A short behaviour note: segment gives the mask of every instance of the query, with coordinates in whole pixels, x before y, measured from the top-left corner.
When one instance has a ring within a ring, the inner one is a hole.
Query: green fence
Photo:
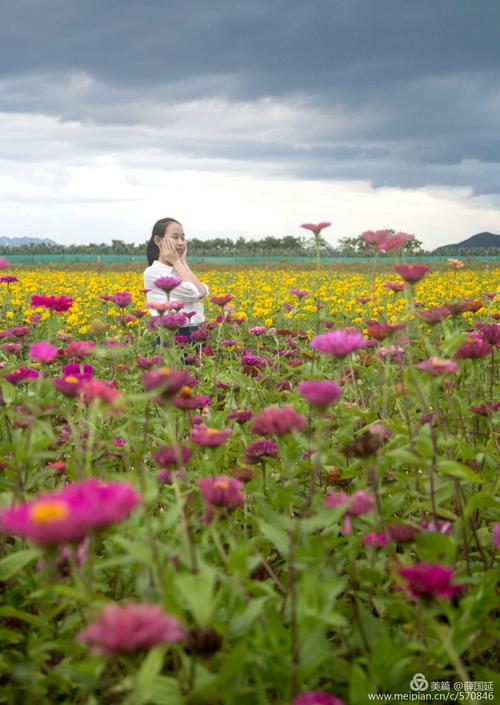
[[[13,255],[5,254],[4,256],[13,264],[32,264],[36,265],[69,262],[110,263],[110,264],[143,262],[146,267],[146,258],[142,255],[107,255],[85,254],[33,254]],[[189,261],[193,263],[228,264],[253,263],[257,264],[272,263],[304,263],[314,264],[316,260],[312,257],[290,256],[270,256],[266,257],[260,256],[227,257],[207,256],[190,256]],[[374,257],[321,257],[321,263],[367,263],[374,262]],[[438,262],[447,260],[449,256],[411,256],[404,259],[409,262]],[[496,256],[460,257],[464,262],[468,259],[493,262],[500,261],[500,255]],[[379,262],[387,260],[389,264],[394,258],[382,257]]]

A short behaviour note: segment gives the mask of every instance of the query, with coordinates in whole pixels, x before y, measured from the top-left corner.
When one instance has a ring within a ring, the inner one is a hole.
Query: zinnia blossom
[[[360,236],[377,251],[382,252],[386,252],[398,248],[415,239],[415,236],[401,232],[394,232],[390,230],[381,230],[377,231],[366,231]]]
[[[65,486],[64,490],[43,495],[33,500],[4,510],[0,516],[0,530],[6,533],[11,533],[31,540],[41,545],[52,545],[57,543],[78,541],[85,537],[90,531],[108,526],[124,519],[141,501],[140,495],[129,482],[102,482],[94,477],[81,482]]]
[[[232,433],[232,429],[217,429],[208,427],[202,423],[199,423],[192,429],[190,437],[191,442],[201,446],[210,447],[217,447],[225,443],[226,441]]]
[[[193,453],[192,449],[186,446],[177,446],[165,445],[150,453],[151,456],[157,465],[163,468],[173,468],[185,466],[189,461]]]
[[[304,290],[296,287],[292,287],[291,289],[290,287],[290,293],[300,298],[302,298],[308,296],[310,292],[308,290]]]
[[[351,517],[365,514],[373,510],[375,503],[375,498],[367,492],[363,490],[359,490],[352,495],[348,495],[342,491],[337,493],[329,492],[325,499],[325,506],[330,508],[345,507],[346,511],[343,527],[343,532],[345,536],[350,533],[352,528],[352,524]]]
[[[7,284],[16,283],[19,281],[17,277],[12,275],[6,275],[1,277],[0,278],[0,283],[5,283]]]
[[[101,295],[100,298],[107,301],[114,303],[119,307],[124,308],[130,305],[132,298],[130,292],[127,291],[123,292],[118,292],[112,295]]]
[[[166,614],[160,606],[152,603],[138,603],[130,602],[123,605],[116,604],[110,604],[103,608],[93,623],[89,625],[77,635],[77,639],[91,648],[95,653],[113,655],[128,654],[149,649],[159,644],[180,642],[184,637],[185,633],[176,617]]]
[[[465,589],[465,585],[461,584],[452,585],[451,580],[454,574],[454,570],[442,565],[425,562],[421,562],[410,567],[400,567],[397,572],[408,582],[404,589],[411,598],[417,600],[421,598],[436,599],[436,598],[453,599]]]
[[[74,302],[72,298],[62,295],[60,296],[32,295],[30,305],[33,307],[43,307],[55,311],[59,313],[68,311],[72,306]]]
[[[276,435],[281,436],[294,431],[300,432],[304,429],[307,423],[307,419],[290,406],[283,407],[269,407],[265,409],[255,418],[252,428],[253,433],[260,435]]]
[[[315,224],[307,223],[300,226],[301,227],[308,230],[312,231],[316,236],[324,229],[331,226],[331,222],[321,222],[317,224]]]
[[[2,257],[0,257],[0,270],[6,269],[10,267],[11,265],[11,263],[6,259]]]
[[[39,375],[38,371],[33,369],[28,368],[20,367],[6,374],[4,378],[5,379],[12,384],[20,384],[25,383],[33,379],[37,379]]]
[[[182,280],[176,277],[170,276],[167,276],[156,279],[154,282],[154,285],[167,293],[171,291],[181,284],[182,284]]]
[[[445,374],[456,374],[458,371],[458,366],[455,362],[443,359],[434,356],[417,365],[418,368],[427,372],[435,376],[439,376]]]
[[[393,266],[394,271],[401,276],[404,281],[411,284],[416,283],[423,279],[426,274],[430,269],[430,266],[426,264],[399,264]]]
[[[476,359],[487,356],[492,352],[492,348],[489,343],[485,341],[481,334],[472,332],[469,335],[459,348],[455,355],[455,359]]]
[[[374,548],[383,548],[388,544],[390,540],[388,536],[383,532],[369,532],[362,537],[362,543],[366,545],[372,546]]]
[[[298,390],[310,405],[319,408],[324,408],[338,399],[342,393],[341,387],[329,380],[306,380],[299,383]]]
[[[398,293],[404,290],[404,284],[400,282],[396,282],[388,281],[383,284],[383,288],[387,288],[391,290],[395,293]]]
[[[29,354],[31,359],[46,363],[51,363],[58,357],[59,349],[51,344],[46,339],[37,343],[32,344],[29,349]]]
[[[173,402],[174,406],[180,409],[189,410],[201,409],[210,405],[211,405],[211,400],[209,396],[205,395],[195,395],[190,386],[183,386]]]
[[[253,416],[253,412],[247,410],[241,409],[237,409],[233,411],[228,415],[228,420],[233,420],[241,425],[249,421]]]
[[[260,463],[267,457],[276,457],[278,453],[278,448],[276,443],[274,440],[262,439],[258,439],[248,445],[245,449],[244,460],[246,464],[253,465]]]
[[[417,312],[418,316],[426,321],[427,323],[434,324],[438,323],[447,318],[451,315],[451,311],[448,306],[444,305],[445,306],[435,306],[429,309],[419,309]]]
[[[243,484],[237,479],[224,475],[220,475],[215,477],[202,478],[197,481],[202,495],[205,501],[213,507],[223,507],[231,511],[243,505],[245,501],[245,495],[242,490]]]
[[[360,332],[352,329],[341,329],[331,330],[327,333],[321,334],[314,337],[311,342],[311,347],[323,353],[338,357],[344,357],[365,346],[366,340]]]
[[[198,382],[185,370],[179,371],[166,367],[152,369],[142,377],[142,381],[146,390],[151,391],[153,390],[159,393],[161,399],[167,399],[174,396],[185,386],[194,387]]]
[[[493,543],[494,547],[499,548],[500,548],[500,523],[497,523],[494,528],[493,535]]]
[[[225,294],[223,295],[215,295],[211,297],[210,301],[215,304],[220,306],[224,306],[228,303],[234,298],[231,294]]]

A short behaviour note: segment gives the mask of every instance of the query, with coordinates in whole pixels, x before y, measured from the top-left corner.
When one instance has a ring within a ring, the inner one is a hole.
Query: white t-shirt
[[[183,302],[184,305],[180,312],[188,313],[194,310],[196,315],[192,316],[189,320],[188,325],[197,325],[201,323],[205,320],[203,304],[200,301],[201,296],[197,288],[193,283],[186,281],[182,281],[182,283],[171,291],[169,295],[169,300]],[[146,295],[148,302],[162,303],[167,301],[167,296],[166,292],[155,286],[155,282],[158,278],[169,276],[181,278],[176,272],[173,266],[167,265],[155,260],[152,265],[146,268],[143,276],[144,288],[149,290]],[[151,315],[155,316],[159,315],[156,310],[150,309]],[[207,296],[209,292],[207,285],[204,284],[207,290]]]

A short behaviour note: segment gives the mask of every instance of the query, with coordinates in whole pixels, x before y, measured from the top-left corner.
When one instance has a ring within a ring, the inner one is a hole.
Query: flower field
[[[462,695],[464,699],[495,701],[498,696],[498,551],[500,531],[497,495],[499,458],[498,423],[499,269],[445,267],[434,272],[425,265],[387,265],[386,270],[208,270],[199,275],[211,290],[204,303],[207,320],[191,339],[175,335],[184,313],[166,311],[153,322],[146,310],[141,272],[17,270],[0,260],[0,704],[78,703],[84,705],[363,705],[374,699],[388,703],[392,694]]]

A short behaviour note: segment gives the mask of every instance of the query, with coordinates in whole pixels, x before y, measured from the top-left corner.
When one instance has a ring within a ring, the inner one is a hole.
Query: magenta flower
[[[430,269],[430,266],[426,264],[399,264],[393,266],[394,271],[401,276],[404,281],[411,284],[416,283],[423,279],[426,274]]]
[[[161,323],[162,327],[172,330],[182,327],[186,325],[188,321],[185,315],[180,313],[175,312],[161,316]]]
[[[166,614],[160,606],[152,603],[138,603],[130,602],[123,605],[116,604],[109,604],[101,610],[95,621],[77,634],[77,639],[92,649],[95,653],[115,656],[121,654],[128,654],[146,650],[163,643],[173,643],[181,641],[185,635],[184,631],[176,617]]]
[[[73,357],[82,358],[90,356],[94,351],[96,344],[94,341],[73,341],[68,344],[64,350],[66,357]]]
[[[6,374],[4,378],[5,379],[12,384],[18,385],[39,377],[38,371],[33,369],[28,368],[20,367]]]
[[[258,335],[256,336],[261,335],[267,332],[267,327],[265,326],[255,326],[250,328],[248,330],[249,334]]]
[[[324,408],[338,399],[342,393],[342,389],[334,382],[327,380],[321,381],[310,380],[300,382],[298,386],[298,390],[310,405],[315,407]]]
[[[204,447],[217,447],[225,443],[226,441],[232,433],[232,429],[221,429],[223,430],[208,427],[201,423],[197,425],[192,429],[190,437],[191,442]]]
[[[10,267],[11,265],[11,263],[6,259],[2,257],[0,257],[0,270],[6,269]]]
[[[367,331],[370,336],[380,341],[406,328],[406,323],[392,324],[370,320],[366,322],[368,326]]]
[[[237,423],[241,425],[249,421],[253,416],[253,412],[248,410],[240,409],[236,409],[231,412],[228,416],[228,420],[233,420]]]
[[[344,357],[365,346],[366,340],[360,332],[352,329],[336,329],[323,334],[318,335],[313,338],[311,342],[311,347],[323,353],[338,357]]]
[[[383,548],[388,544],[390,540],[388,536],[383,532],[369,532],[362,537],[362,543],[366,545],[372,546],[374,548]]]
[[[414,235],[410,235],[402,232],[394,232],[390,230],[381,230],[377,231],[366,231],[360,236],[377,251],[382,252],[386,252],[400,247],[410,241],[415,239]]]
[[[156,355],[150,358],[142,356],[138,357],[137,365],[139,369],[143,370],[147,370],[153,367],[162,363],[162,359],[160,355]]]
[[[243,485],[239,480],[225,475],[221,475],[214,477],[201,478],[197,481],[202,495],[206,503],[213,507],[223,507],[231,511],[243,505],[245,501],[245,496],[241,489]]]
[[[420,521],[420,526],[422,530],[430,532],[434,532],[439,533],[443,535],[451,535],[453,531],[453,526],[452,522],[445,520],[439,519],[434,520],[424,520]]]
[[[265,409],[255,418],[252,428],[252,432],[259,435],[273,435],[282,436],[295,431],[299,432],[303,430],[307,424],[307,419],[290,406],[283,407],[269,407]]]
[[[159,288],[168,293],[174,289],[182,283],[182,280],[176,277],[170,276],[165,276],[155,280],[154,285]]]
[[[455,359],[476,359],[487,356],[492,352],[492,348],[489,343],[485,341],[479,333],[471,332],[459,348],[455,355]]]
[[[410,598],[417,600],[420,598],[437,599],[435,598],[453,599],[462,592],[466,587],[462,584],[452,585],[451,580],[454,574],[454,570],[439,564],[434,564],[426,562],[422,562],[410,567],[400,567],[397,572],[408,582],[404,589]]]
[[[186,370],[178,371],[165,367],[151,369],[142,377],[142,381],[146,390],[151,391],[153,390],[159,393],[163,399],[171,398],[181,390],[183,386],[195,386],[197,382]]]
[[[308,230],[312,231],[316,236],[324,229],[331,226],[331,222],[321,222],[317,224],[315,224],[307,223],[300,226],[301,227]]]
[[[302,298],[307,296],[311,293],[307,290],[303,290],[299,288],[293,287],[291,288],[290,289],[290,293],[300,298]]]
[[[191,448],[184,446],[171,446],[165,445],[150,453],[151,456],[157,465],[162,468],[169,468],[184,467],[189,461],[193,453]]]
[[[32,295],[30,305],[33,307],[43,307],[55,311],[59,313],[68,311],[72,306],[74,302],[72,298],[62,295],[60,296]]]
[[[5,330],[0,333],[0,338],[13,337],[20,338],[25,336],[30,333],[30,329],[26,326],[17,326],[10,329]]]
[[[273,440],[263,439],[259,439],[246,446],[244,457],[244,462],[250,465],[258,464],[268,457],[270,458],[278,456],[278,448],[276,442]]]
[[[294,698],[292,705],[345,705],[344,701],[339,697],[320,691],[308,691],[301,694]]]
[[[213,303],[222,307],[229,303],[233,298],[234,297],[230,294],[226,294],[222,295],[216,295],[211,297],[210,301]]]
[[[416,537],[417,533],[417,529],[410,525],[402,523],[392,523],[387,525],[387,532],[390,537],[394,542],[399,543],[410,543],[414,541]]]
[[[108,382],[94,378],[91,379],[82,381],[78,390],[83,402],[88,405],[99,400],[105,404],[111,405],[116,403],[122,393]]]
[[[189,386],[183,386],[176,398],[173,401],[174,406],[180,409],[189,410],[201,409],[210,405],[211,405],[211,400],[209,396],[205,395],[196,395]]]
[[[59,349],[51,344],[46,339],[37,343],[32,344],[29,349],[29,354],[31,359],[46,363],[50,363],[54,361],[58,356]]]
[[[500,523],[497,523],[494,528],[493,535],[493,546],[496,548],[500,548]]]
[[[343,531],[344,535],[351,533],[352,526],[351,517],[365,514],[371,511],[375,505],[375,501],[374,497],[364,490],[359,490],[352,495],[348,495],[343,491],[334,493],[329,491],[325,499],[325,506],[330,508],[345,507],[346,510],[343,527]]]
[[[379,359],[384,360],[389,358],[392,363],[400,364],[404,362],[405,358],[405,349],[399,346],[392,345],[388,347],[382,346],[377,350],[376,355]]]
[[[14,343],[12,342],[10,343],[4,343],[0,346],[2,350],[6,351],[5,352],[18,355],[22,352],[22,344],[18,343]]]
[[[404,290],[404,284],[400,282],[396,282],[388,281],[383,284],[384,287],[389,289],[393,291],[394,293],[398,293]]]
[[[104,482],[91,478],[75,484],[68,485],[61,491],[43,495],[31,501],[4,510],[0,515],[0,530],[29,539],[41,545],[50,545],[65,542],[80,541],[90,531],[108,526],[124,519],[141,501],[140,496],[133,486],[126,482]]]
[[[447,318],[451,315],[450,308],[445,305],[443,306],[435,306],[429,309],[419,309],[417,312],[418,316],[425,320],[427,323],[434,324],[438,323]]]
[[[459,368],[456,362],[445,360],[434,356],[417,365],[418,368],[427,372],[434,376],[439,376],[445,374],[456,374]]]
[[[475,327],[479,329],[481,335],[484,340],[491,345],[496,347],[500,346],[500,324],[496,323],[486,324],[482,322],[475,323]]]
[[[122,308],[129,306],[132,300],[131,294],[127,291],[123,292],[118,292],[112,295],[106,297],[106,299],[113,303]]]
[[[16,283],[19,281],[17,277],[12,275],[6,275],[1,277],[0,278],[0,283],[5,283],[7,284]]]

